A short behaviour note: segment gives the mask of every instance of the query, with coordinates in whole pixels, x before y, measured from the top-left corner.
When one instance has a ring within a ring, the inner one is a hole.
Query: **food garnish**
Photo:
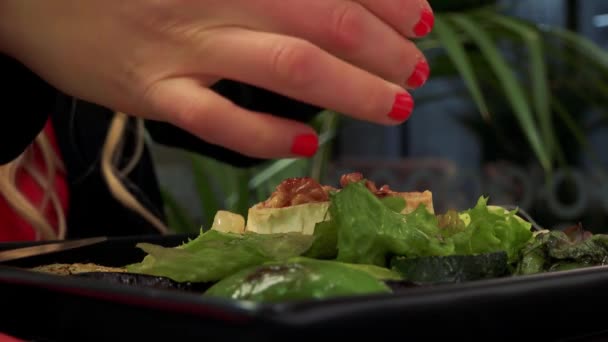
[[[518,215],[518,211],[488,204],[489,198],[481,196],[469,210],[449,210],[444,213],[435,213],[431,192],[398,192],[385,185],[379,187],[358,172],[341,176],[339,188],[323,185],[310,178],[290,178],[282,182],[268,199],[251,207],[246,217],[226,211],[218,211],[213,224],[195,238],[173,248],[147,243],[136,245],[147,254],[141,261],[124,267],[125,273],[160,277],[178,283],[207,285],[201,295],[229,300],[260,302],[280,302],[294,300],[319,300],[336,297],[392,293],[395,284],[436,285],[565,270],[608,263],[608,235],[594,235],[578,226],[562,231],[540,230]]]

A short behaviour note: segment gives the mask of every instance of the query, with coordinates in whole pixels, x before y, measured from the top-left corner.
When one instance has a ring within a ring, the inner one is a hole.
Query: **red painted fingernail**
[[[422,60],[417,63],[414,71],[410,77],[407,81],[407,85],[412,88],[416,88],[420,87],[425,84],[427,80],[430,73],[430,68],[426,60]]]
[[[401,93],[396,95],[394,104],[392,109],[388,116],[392,119],[398,121],[403,121],[407,120],[410,116],[414,106],[414,101],[410,94],[406,93]]]
[[[421,37],[425,36],[431,32],[433,28],[434,24],[434,14],[430,9],[426,8],[421,12],[421,17],[418,23],[414,27],[413,32],[417,35],[415,36]]]
[[[313,134],[305,134],[297,136],[294,140],[291,150],[293,154],[305,157],[310,157],[314,156],[317,151],[318,147],[318,139],[317,135]]]

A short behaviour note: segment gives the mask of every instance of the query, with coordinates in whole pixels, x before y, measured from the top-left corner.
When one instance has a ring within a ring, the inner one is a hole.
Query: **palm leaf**
[[[473,67],[458,36],[450,23],[437,16],[435,22],[434,31],[437,38],[459,72],[479,110],[482,116],[486,121],[490,121],[488,107],[482,94],[482,92],[474,72]]]
[[[200,229],[200,227],[193,224],[193,222],[188,215],[186,210],[182,207],[170,192],[164,188],[161,187],[160,192],[165,206],[165,210],[167,217],[169,226],[174,232],[179,233],[189,233],[198,232]]]
[[[565,107],[559,100],[555,100],[553,104],[554,111],[555,111],[564,124],[570,131],[571,135],[578,144],[589,152],[592,160],[599,165],[601,163],[600,159],[601,159],[597,153],[592,147],[587,139],[584,131]]]
[[[339,114],[332,111],[324,111],[319,116],[321,122],[319,130],[322,134],[327,134],[332,135],[328,140],[321,145],[316,156],[313,157],[310,168],[310,176],[314,179],[321,183],[325,182],[324,173],[327,169],[331,157],[332,147],[332,141],[339,123]]]
[[[203,223],[203,227],[210,227],[213,220],[213,216],[219,209],[223,207],[222,203],[218,198],[213,185],[212,180],[214,179],[213,174],[209,171],[215,166],[209,162],[207,158],[195,154],[191,154],[191,163],[193,171],[193,176],[195,184],[195,188],[198,195],[204,222]]]
[[[285,172],[293,171],[292,167],[301,168],[308,163],[308,159],[299,159],[291,158],[289,159],[282,159],[275,161],[265,168],[256,173],[251,179],[249,183],[249,188],[254,190],[266,183],[275,183],[271,181],[278,175],[284,175]],[[335,136],[335,132],[333,130],[322,133],[319,138],[319,148],[323,147],[331,141]]]
[[[484,11],[484,18],[494,22],[516,33],[522,38],[526,45],[530,55],[530,64],[529,68],[532,85],[532,91],[534,106],[539,122],[544,145],[548,148],[548,157],[550,158],[557,147],[557,140],[554,134],[554,129],[551,111],[550,96],[547,73],[547,68],[545,64],[543,46],[541,36],[537,31],[510,18],[491,11]]]
[[[569,130],[574,140],[584,147],[589,147],[589,143],[585,137],[585,132],[577,125],[576,121],[569,112],[565,109],[564,105],[560,103],[561,102],[557,100],[553,102],[553,107],[558,116]]]
[[[291,158],[289,159],[281,159],[274,162],[264,169],[259,171],[253,176],[249,182],[249,188],[253,190],[263,187],[265,183],[268,183],[272,181],[276,175],[284,172],[294,165],[301,161],[300,159]]]
[[[537,27],[541,30],[559,38],[571,47],[580,52],[580,56],[586,56],[588,60],[594,63],[603,69],[608,71],[608,53],[592,41],[583,36],[565,29],[544,25],[540,25]]]
[[[227,209],[235,213],[240,214],[247,218],[247,213],[250,206],[250,193],[248,185],[250,175],[247,170],[240,170],[242,171],[237,173],[236,182],[237,189],[235,192],[237,195],[233,204],[229,205]]]
[[[479,47],[481,51],[494,71],[502,86],[506,96],[527,138],[541,165],[546,172],[551,171],[551,164],[550,159],[542,143],[529,105],[523,89],[507,63],[494,44],[489,36],[474,22],[464,15],[451,15],[451,20],[466,32]]]

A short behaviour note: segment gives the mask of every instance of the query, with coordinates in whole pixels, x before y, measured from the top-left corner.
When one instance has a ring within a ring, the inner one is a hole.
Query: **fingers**
[[[204,50],[199,58],[205,58],[209,73],[215,71],[225,78],[247,83],[276,92],[300,101],[336,111],[355,118],[387,125],[394,125],[408,119],[413,108],[413,101],[409,93],[402,88],[377,76],[360,69],[333,56],[307,41],[285,36],[268,33],[249,31],[242,29],[218,29],[203,40]]]
[[[434,15],[431,7],[427,0],[385,0],[381,1],[373,0],[355,0],[387,23],[403,36],[411,38],[420,38],[426,36],[432,31],[434,24]]]
[[[211,90],[201,85],[197,81],[186,78],[177,78],[160,81],[151,88],[147,95],[147,100],[151,105],[153,111],[170,123],[188,131],[206,141],[212,144],[219,145],[251,157],[260,158],[310,157],[316,153],[318,146],[318,139],[313,129],[304,124],[280,118],[263,113],[252,112],[235,105]]]
[[[261,31],[268,31],[301,38],[309,41],[340,58],[399,85],[411,88],[420,87],[426,80],[429,71],[423,55],[413,42],[404,37],[403,32],[411,33],[414,29],[415,22],[419,20],[423,8],[429,8],[424,0],[369,0],[360,2],[347,0],[289,1],[260,0],[258,1],[243,1],[244,11],[251,15],[244,19],[247,27]]]

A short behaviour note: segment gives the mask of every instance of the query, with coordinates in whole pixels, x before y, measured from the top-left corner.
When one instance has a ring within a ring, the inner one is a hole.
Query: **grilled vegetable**
[[[593,235],[579,225],[568,228],[564,231],[547,231],[537,234],[533,240],[523,248],[520,261],[517,268],[516,273],[521,275],[566,270],[584,267],[605,265],[608,264],[608,235],[602,234]]]
[[[428,284],[449,283],[456,283],[491,278],[501,277],[510,274],[507,262],[507,254],[502,252],[483,254],[473,255],[433,256],[416,258],[396,257],[392,259],[391,264],[392,269],[402,274],[406,280],[416,283]]]

